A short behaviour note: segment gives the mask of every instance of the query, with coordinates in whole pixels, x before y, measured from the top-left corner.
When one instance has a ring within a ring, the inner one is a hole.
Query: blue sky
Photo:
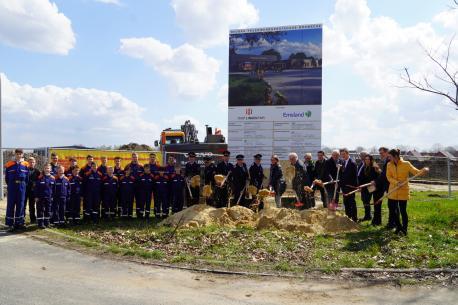
[[[176,0],[119,0],[115,1],[79,0],[0,0],[0,32],[0,69],[6,89],[4,93],[4,146],[44,146],[73,144],[110,145],[136,141],[152,144],[163,127],[175,127],[187,118],[195,121],[200,129],[205,124],[222,128],[227,133],[227,110],[224,104],[227,80],[228,43],[228,29],[316,23],[324,23],[323,56],[323,144],[330,146],[348,146],[407,145],[420,148],[428,148],[435,143],[458,145],[458,127],[446,135],[439,132],[448,126],[457,126],[457,114],[438,98],[393,88],[401,67],[408,66],[420,73],[429,66],[418,47],[418,42],[438,47],[456,31],[454,20],[458,15],[448,12],[452,1],[398,1],[352,0],[324,1],[198,0],[194,1]],[[30,27],[26,25],[28,16],[15,14],[11,2],[25,10],[44,6]],[[61,127],[52,137],[56,124]],[[30,47],[30,37],[37,41]],[[54,2],[56,11],[50,7]],[[453,63],[457,60],[455,51]]]

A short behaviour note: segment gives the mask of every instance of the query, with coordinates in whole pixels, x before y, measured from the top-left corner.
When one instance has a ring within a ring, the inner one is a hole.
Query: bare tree
[[[455,71],[456,67],[449,66],[450,52],[455,36],[454,34],[448,44],[445,56],[441,58],[432,51],[427,49],[423,45],[422,47],[426,55],[440,70],[440,74],[434,74],[434,78],[446,84],[449,89],[440,89],[432,85],[431,77],[425,75],[420,79],[416,79],[412,78],[408,68],[404,67],[401,79],[407,83],[407,88],[412,88],[444,97],[453,103],[458,111],[458,70]]]

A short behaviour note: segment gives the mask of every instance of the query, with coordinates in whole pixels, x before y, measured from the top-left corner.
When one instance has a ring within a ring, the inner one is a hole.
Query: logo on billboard
[[[252,115],[253,111],[252,108],[246,108],[245,110],[245,114],[248,115]]]
[[[283,117],[286,118],[310,118],[312,114],[313,113],[310,110],[305,112],[283,112]]]

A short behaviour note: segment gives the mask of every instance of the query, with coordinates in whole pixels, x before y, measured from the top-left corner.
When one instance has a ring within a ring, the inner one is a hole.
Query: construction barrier
[[[94,157],[94,161],[99,165],[102,156],[106,156],[108,159],[108,165],[114,166],[114,157],[121,157],[121,163],[122,167],[126,166],[127,164],[131,162],[131,156],[133,151],[109,150],[83,149],[69,149],[49,148],[48,155],[49,157],[53,152],[58,156],[59,160],[58,162],[66,168],[68,168],[70,164],[70,158],[74,157],[77,161],[79,166],[84,166],[86,163],[86,159],[87,155],[91,155]],[[138,155],[138,159],[140,164],[147,164],[149,161],[149,154],[153,152],[153,151],[135,151]],[[159,164],[162,162],[162,153],[158,151],[154,151],[156,155],[156,159]]]

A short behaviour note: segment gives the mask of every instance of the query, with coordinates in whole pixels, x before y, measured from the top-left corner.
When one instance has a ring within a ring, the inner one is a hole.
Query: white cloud
[[[110,4],[118,6],[120,6],[123,4],[118,0],[95,0],[93,1],[105,4]]]
[[[17,0],[13,1],[7,0],[0,0],[0,43],[10,46],[38,52],[65,55],[74,47],[76,39],[71,26],[71,22],[63,13],[59,12],[57,5],[47,0]]]
[[[219,62],[215,59],[207,55],[203,50],[186,43],[176,48],[174,48],[151,37],[145,38],[126,38],[121,40],[120,52],[131,57],[143,60],[147,64],[153,67],[153,69],[164,77],[169,81],[172,93],[184,97],[194,98],[204,96],[211,91],[215,84],[216,80],[216,75],[219,70]]]
[[[458,6],[457,8],[451,9],[446,10],[441,12],[435,16],[434,15],[433,21],[442,24],[443,27],[450,29],[455,32],[458,28]]]
[[[50,85],[42,87],[33,87],[27,84],[19,84],[8,79],[5,74],[1,74],[3,88],[3,105],[4,146],[40,147],[58,145],[70,145],[80,143],[85,145],[96,146],[103,144],[121,144],[129,142],[138,142],[150,144],[160,131],[159,127],[143,118],[144,109],[137,104],[118,93],[86,88],[64,88]]]
[[[217,96],[218,102],[218,106],[220,110],[224,111],[224,112],[227,118],[228,106],[228,88],[229,88],[228,84],[223,84],[218,91]]]
[[[339,71],[348,70],[350,74],[359,76],[368,88],[352,88],[371,92],[366,97],[355,99],[325,100],[323,118],[324,144],[352,146],[371,146],[380,144],[393,145],[403,144],[415,146],[430,147],[432,142],[440,142],[444,144],[456,144],[458,121],[455,113],[437,96],[425,94],[411,89],[402,89],[397,87],[403,84],[400,78],[401,69],[408,66],[415,78],[426,74],[433,75],[438,69],[427,59],[420,45],[433,49],[439,57],[443,53],[447,36],[441,36],[429,22],[421,22],[404,28],[394,19],[384,16],[371,16],[371,12],[365,0],[338,0],[329,22],[324,28],[324,64],[328,74],[338,65]],[[457,65],[457,53],[452,54],[450,65]],[[439,82],[432,84],[442,86]],[[351,117],[351,125],[347,122]]]
[[[228,43],[229,28],[244,28],[256,24],[259,20],[259,13],[253,4],[246,0],[197,0],[193,1],[185,0],[171,0],[172,6],[175,12],[178,25],[184,30],[191,44],[203,47],[209,47]]]

